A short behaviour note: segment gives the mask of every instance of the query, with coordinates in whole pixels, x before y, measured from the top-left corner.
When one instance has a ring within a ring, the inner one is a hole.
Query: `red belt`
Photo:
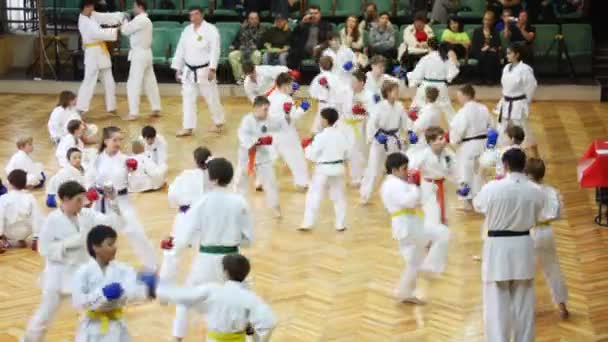
[[[445,179],[436,179],[424,178],[425,181],[433,183],[437,185],[438,189],[436,194],[437,202],[439,203],[441,214],[441,223],[446,225],[447,221],[446,215],[445,200],[444,183]]]
[[[276,84],[270,88],[265,95],[267,97],[269,97],[271,94],[276,88]]]

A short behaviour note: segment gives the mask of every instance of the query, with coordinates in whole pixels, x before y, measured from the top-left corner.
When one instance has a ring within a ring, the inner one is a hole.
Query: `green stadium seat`
[[[120,43],[119,50],[122,51],[128,51],[130,48],[130,41],[128,36],[122,35],[121,35],[120,39]]]
[[[171,0],[171,1],[175,7],[175,9],[161,9],[160,6],[160,0],[157,0],[157,4],[156,6],[157,8],[152,9],[149,11],[152,15],[165,16],[179,15],[180,14],[181,2],[180,0]],[[132,0],[126,0],[129,1],[134,1]]]
[[[124,11],[131,11],[133,7],[134,0],[125,0],[125,6]],[[147,5],[150,7],[151,7],[152,3],[151,3]]]
[[[481,19],[483,16],[485,10],[486,2],[485,0],[461,0],[460,3],[461,8],[466,7],[470,8],[472,11],[462,11],[462,10],[457,13],[457,16],[464,19]]]
[[[182,32],[184,28],[174,28],[170,29],[167,29],[168,33],[167,34],[167,39],[170,51],[169,56],[168,62],[171,63],[173,57]]]
[[[184,21],[183,23],[182,21],[181,27],[182,29],[188,26],[189,24],[190,26],[190,22],[188,21]]]
[[[171,28],[169,29],[176,28],[180,28],[182,24],[176,21],[153,21],[153,27],[156,28]]]
[[[209,14],[209,9],[211,5],[210,4],[211,0],[184,0],[184,6],[182,12],[182,14],[186,14],[187,16],[190,7],[196,6],[200,6],[201,7],[205,10],[205,15]]]
[[[412,10],[410,4],[410,0],[397,0],[396,6],[397,10],[397,16],[400,17],[404,17],[402,16],[408,17],[413,16]],[[389,12],[390,13],[393,11]]]
[[[267,22],[263,22],[262,21],[261,26],[264,30],[267,30],[273,27],[274,24],[272,23]]]
[[[433,26],[432,24],[432,29],[435,36],[436,37],[437,37],[440,41],[444,30],[448,27],[447,26],[446,24],[434,24]]]
[[[222,8],[223,4],[223,0],[216,0],[216,6],[213,12],[213,15],[216,16],[226,17],[235,18],[239,17],[239,13],[235,10],[232,9]]]
[[[362,11],[362,0],[336,0],[336,5],[335,16],[342,17],[346,17],[352,15],[359,16]]]
[[[403,42],[403,38],[405,29],[408,25],[402,25],[399,30],[395,30],[395,47],[398,48]],[[394,25],[395,27],[397,26],[395,25]]]
[[[319,6],[321,10],[322,15],[328,16],[332,16],[334,15],[333,10],[333,0],[309,0],[308,2],[308,6],[315,5]]]
[[[80,0],[64,0],[64,3],[60,13],[66,16],[72,16],[76,17],[79,15],[80,11]]]
[[[216,24],[218,30],[220,34],[221,53],[220,56],[220,63],[224,63],[227,62],[227,58],[230,51],[230,47],[235,38],[236,37],[241,26],[241,24],[237,22],[221,22]]]
[[[170,30],[166,28],[153,28],[153,39],[151,48],[153,56],[153,64],[166,64],[168,60],[168,55],[170,51],[170,43],[169,38],[170,34]]]
[[[536,37],[534,41],[533,46],[535,56],[544,56],[554,40],[559,31],[559,26],[552,24],[539,24],[535,25],[536,29]],[[555,46],[549,54],[549,56],[557,56],[557,46]]]
[[[565,42],[570,56],[591,56],[593,51],[592,32],[591,25],[587,24],[562,24],[562,33],[565,39]]]

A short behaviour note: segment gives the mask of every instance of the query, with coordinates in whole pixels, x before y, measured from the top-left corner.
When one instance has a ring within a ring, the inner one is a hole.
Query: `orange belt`
[[[255,160],[256,156],[257,148],[255,145],[248,150],[248,174],[251,176],[255,174]]]
[[[270,90],[264,95],[267,97],[269,97],[271,94],[276,88],[276,83],[274,86],[270,88]]]
[[[439,203],[441,214],[441,223],[446,225],[447,221],[446,214],[445,201],[444,180],[445,179],[433,179],[425,178],[425,181],[433,183],[437,185],[438,186],[437,195],[436,193],[437,202]]]

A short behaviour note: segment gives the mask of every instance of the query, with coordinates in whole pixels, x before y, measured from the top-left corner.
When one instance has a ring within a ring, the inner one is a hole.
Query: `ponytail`
[[[448,59],[448,53],[450,49],[450,46],[446,43],[441,43],[440,45],[439,43],[438,50],[437,48],[440,57],[442,60],[443,61],[447,61]]]
[[[200,169],[205,170],[207,169],[207,162],[212,158],[212,154],[210,150],[208,148],[204,147],[199,147],[194,150],[193,154],[194,158],[196,164]]]
[[[100,155],[106,148],[105,140],[106,140],[112,137],[112,135],[121,131],[119,127],[113,126],[107,126],[109,127],[104,127],[102,131],[102,137],[98,152]]]

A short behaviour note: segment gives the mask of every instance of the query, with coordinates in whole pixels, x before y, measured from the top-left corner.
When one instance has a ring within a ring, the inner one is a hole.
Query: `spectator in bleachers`
[[[260,18],[258,12],[250,12],[234,40],[231,48],[235,49],[228,54],[228,59],[232,69],[234,78],[238,83],[242,82],[243,75],[242,70],[242,62],[250,61],[255,65],[259,65],[261,61],[261,54],[260,49],[263,32],[263,28],[260,24]]]
[[[263,47],[266,50],[263,55],[263,65],[287,65],[287,59],[289,52],[289,46],[291,31],[289,27],[287,19],[281,14],[276,14],[273,27],[265,31],[262,40]]]
[[[541,22],[546,23],[550,23],[556,20],[553,1],[544,0],[526,0],[526,10],[528,13],[530,22],[535,23]]]
[[[432,29],[426,22],[426,14],[421,12],[416,14],[413,24],[408,25],[403,32],[403,42],[399,48],[399,60],[403,62],[407,59],[408,61],[417,60],[421,57],[429,52],[428,40],[434,36],[434,33]]]
[[[359,29],[361,32],[370,30],[373,23],[377,23],[379,18],[378,17],[377,7],[375,3],[371,2],[372,3],[368,3],[365,7],[365,11],[363,16],[363,20],[361,21],[359,25]]]
[[[446,24],[451,15],[456,13],[459,8],[459,0],[434,0],[431,15],[431,22],[436,23]]]
[[[503,7],[503,12],[505,8],[506,9],[510,9],[512,14],[516,17],[520,14],[519,13],[523,8],[522,4],[522,0],[500,0],[501,3]]]
[[[252,12],[258,12],[265,11],[269,10],[274,17],[278,14],[282,15],[285,18],[289,18],[289,10],[295,10],[298,4],[298,0],[244,0],[243,3],[246,13]]]
[[[482,27],[476,28],[473,33],[471,50],[470,51],[470,56],[478,61],[477,68],[478,74],[483,83],[490,84],[496,84],[499,79],[501,71],[500,58],[500,53],[501,45],[500,34],[494,25],[495,17],[493,11],[486,11],[483,18]]]
[[[170,0],[161,0],[160,5],[160,9],[167,10],[175,10],[176,8],[175,4]]]
[[[350,16],[346,19],[345,26],[339,32],[340,36],[340,40],[343,45],[351,49],[355,53],[355,57],[358,64],[363,67],[367,66],[368,62],[367,56],[363,53],[364,47],[363,33],[360,29],[357,17],[355,16]]]
[[[462,22],[459,18],[455,17],[451,17],[449,21],[448,27],[443,31],[440,41],[443,42],[448,43],[451,50],[455,52],[459,60],[466,57],[468,49],[471,44],[470,38],[467,33],[463,31],[463,26]]]
[[[369,33],[368,52],[368,56],[381,55],[391,60],[395,59],[397,52],[395,46],[395,30],[390,21],[389,14],[386,12],[382,12],[379,17],[378,22],[372,24]]]
[[[316,56],[319,48],[321,44],[326,42],[328,33],[332,31],[332,27],[330,23],[322,20],[321,15],[320,7],[316,5],[310,5],[307,14],[303,17],[301,22],[293,31],[291,35],[290,46],[290,52],[288,56],[288,65],[290,69],[299,69],[302,60]]]
[[[511,45],[515,43],[525,46],[525,55],[523,59],[527,64],[531,64],[531,60],[533,56],[533,45],[536,35],[536,28],[529,23],[527,11],[521,10],[518,17],[518,20],[514,22],[510,22],[510,24],[505,26],[501,34],[502,34],[506,41]]]
[[[499,18],[502,13],[503,7],[500,1],[501,0],[486,0],[486,11],[490,11],[494,13],[494,18]]]

